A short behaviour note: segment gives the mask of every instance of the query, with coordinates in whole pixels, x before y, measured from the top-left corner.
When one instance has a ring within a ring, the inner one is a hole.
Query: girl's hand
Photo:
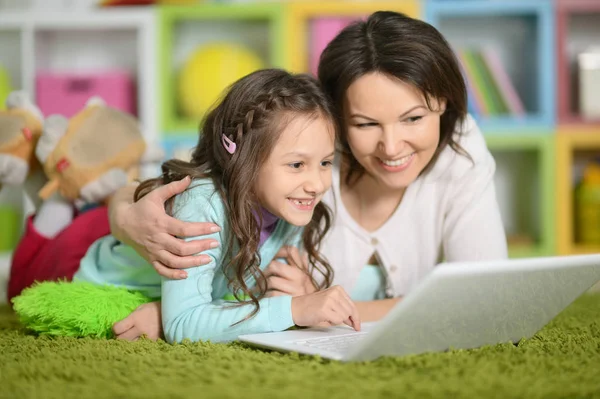
[[[268,286],[267,297],[286,295],[297,296],[309,294],[317,292],[308,271],[308,257],[302,256],[297,248],[289,246],[285,246],[280,249],[274,258],[285,258],[288,264],[273,260],[264,271]]]
[[[113,331],[116,338],[130,341],[134,341],[138,339],[143,335],[152,340],[156,340],[163,337],[161,314],[161,302],[157,301],[149,303],[142,304],[128,316],[124,319],[118,322],[113,325]]]
[[[117,193],[111,201],[110,208],[111,231],[116,238],[132,247],[143,257],[152,264],[158,273],[167,278],[178,279],[187,278],[187,273],[183,269],[206,264],[210,261],[208,255],[194,255],[219,245],[218,241],[210,239],[191,241],[187,242],[177,237],[190,237],[206,235],[220,230],[218,226],[211,223],[191,223],[181,221],[166,214],[164,206],[165,201],[177,194],[181,193],[189,186],[191,179],[187,177],[181,180],[169,183],[152,191],[137,202],[132,203],[133,190],[131,186]]]
[[[343,323],[353,328],[357,331],[360,331],[360,319],[358,311],[355,305],[343,288],[339,286],[334,286],[322,291],[306,295],[298,296],[292,298],[292,315],[294,323],[299,326],[309,326],[324,325],[329,326],[338,325]]]

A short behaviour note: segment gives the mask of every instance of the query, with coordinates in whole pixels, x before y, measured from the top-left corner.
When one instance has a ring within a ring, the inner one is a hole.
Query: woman
[[[325,90],[334,100],[341,134],[340,156],[334,169],[332,189],[322,200],[333,209],[334,222],[320,249],[334,269],[334,283],[346,289],[356,303],[362,321],[377,320],[384,316],[400,298],[413,288],[441,261],[469,261],[507,258],[507,247],[493,183],[495,163],[475,122],[466,114],[466,88],[457,60],[446,40],[434,27],[422,21],[394,12],[376,12],[365,21],[356,22],[339,33],[323,52],[320,60],[318,76]],[[183,278],[185,268],[205,262],[203,255],[191,256],[217,243],[208,241],[184,242],[172,236],[198,235],[213,225],[178,223],[164,213],[163,202],[172,195],[185,189],[186,183],[176,183],[135,204],[131,200],[133,188],[124,189],[111,205],[111,219],[114,234],[126,242],[134,243],[143,255],[152,261],[159,274],[173,278]],[[301,295],[314,289],[302,271],[304,261],[297,250],[284,248],[280,254],[289,264],[273,261],[268,269],[269,287],[273,296],[282,293]],[[140,309],[123,321],[115,325],[115,332],[133,337],[144,331],[156,331],[158,304],[152,304]]]

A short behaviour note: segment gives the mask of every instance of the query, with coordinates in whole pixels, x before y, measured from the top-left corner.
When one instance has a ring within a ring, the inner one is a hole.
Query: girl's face
[[[445,106],[445,102],[431,101],[434,111],[430,110],[420,92],[408,84],[379,73],[371,73],[361,77],[351,84],[346,93],[344,108],[344,115],[349,145],[354,156],[364,168],[369,176],[384,187],[394,190],[404,189],[416,179],[432,158],[438,145],[440,136],[440,117]]]
[[[331,167],[334,155],[334,129],[332,123],[321,117],[312,117],[301,115],[296,115],[287,123],[266,163],[260,169],[256,183],[255,192],[262,206],[275,215],[296,226],[304,226],[311,221],[314,209],[331,185]]]

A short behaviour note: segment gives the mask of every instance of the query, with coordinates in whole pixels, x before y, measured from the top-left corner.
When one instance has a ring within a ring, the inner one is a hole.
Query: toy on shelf
[[[600,157],[593,162],[587,165],[585,169],[583,178],[581,182],[577,187],[575,191],[576,215],[576,223],[577,241],[583,244],[589,244],[596,245],[600,244]]]
[[[216,100],[224,89],[235,81],[244,76],[263,67],[263,62],[257,54],[249,49],[238,44],[222,42],[217,42],[200,47],[194,51],[184,64],[179,77],[178,89],[180,109],[185,117],[200,119]]]

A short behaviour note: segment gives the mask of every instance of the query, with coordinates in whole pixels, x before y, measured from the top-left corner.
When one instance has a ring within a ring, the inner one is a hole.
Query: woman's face
[[[368,175],[378,183],[389,189],[404,189],[416,179],[432,158],[437,148],[440,136],[440,117],[445,107],[444,102],[430,101],[434,112],[428,108],[425,99],[418,90],[409,84],[393,79],[381,73],[371,73],[361,77],[351,84],[346,93],[344,108],[345,121],[350,149],[357,160],[365,169]]]

